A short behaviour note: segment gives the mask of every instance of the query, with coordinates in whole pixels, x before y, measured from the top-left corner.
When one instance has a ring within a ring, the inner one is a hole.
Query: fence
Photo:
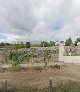
[[[65,82],[59,82],[61,83],[56,85],[58,86],[53,86],[54,82],[53,83],[52,78],[50,78],[48,83],[48,87],[43,88],[45,87],[41,88],[37,87],[38,86],[34,86],[23,84],[25,85],[21,84],[23,86],[19,86],[21,85],[17,82],[14,82],[13,80],[13,82],[8,80],[2,81],[0,81],[0,92],[80,92],[80,83],[74,82],[68,81],[70,82],[63,83]]]
[[[50,77],[49,83],[49,87],[43,88],[38,88],[37,86],[33,85],[28,85],[27,83],[19,84],[19,82],[10,81],[8,80],[0,81],[0,92],[24,92],[24,90],[27,92],[52,92],[52,79]],[[17,85],[18,85],[18,86],[17,87]]]

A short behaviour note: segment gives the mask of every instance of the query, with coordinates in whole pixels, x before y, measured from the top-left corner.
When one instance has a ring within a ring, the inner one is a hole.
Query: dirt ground
[[[22,85],[28,85],[33,86],[31,85],[43,87],[44,86],[48,86],[49,82],[49,78],[52,77],[53,81],[53,85],[54,85],[60,81],[60,80],[65,81],[63,80],[67,81],[68,80],[75,81],[79,82],[80,80],[80,65],[78,64],[66,64],[62,66],[61,65],[61,69],[57,69],[53,68],[53,69],[49,67],[44,68],[42,71],[37,71],[33,69],[26,69],[21,71],[15,72],[10,72],[8,71],[4,72],[0,72],[0,81],[6,80],[11,81],[12,81],[13,84],[17,84],[17,86]]]

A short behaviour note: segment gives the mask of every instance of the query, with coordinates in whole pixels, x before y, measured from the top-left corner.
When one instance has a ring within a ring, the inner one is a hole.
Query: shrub
[[[15,52],[10,52],[9,56],[8,56],[11,61],[17,61],[18,59],[18,55],[17,54],[19,53]]]
[[[17,62],[13,62],[12,65],[11,69],[14,71],[20,71],[21,70],[20,66]]]
[[[50,68],[54,69],[55,68],[60,69],[61,68],[60,65],[56,65],[58,64],[54,65],[50,65]]]
[[[60,69],[60,65],[56,65],[58,64],[54,65],[54,68]]]
[[[46,66],[49,62],[50,57],[48,51],[44,52],[44,62]]]

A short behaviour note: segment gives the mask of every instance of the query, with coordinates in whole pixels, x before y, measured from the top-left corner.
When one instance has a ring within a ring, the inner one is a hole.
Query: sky
[[[69,38],[71,37],[74,40],[72,41],[76,40],[76,38],[80,37],[80,0],[0,0],[0,42],[11,42],[9,43],[18,42],[25,42],[29,41],[33,43],[38,43],[42,41],[64,41]]]

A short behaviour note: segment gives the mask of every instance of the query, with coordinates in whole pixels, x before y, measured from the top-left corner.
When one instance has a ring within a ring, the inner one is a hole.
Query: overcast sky
[[[80,0],[0,0],[0,42],[22,42],[20,41],[26,42],[28,41],[36,43],[36,42],[45,41],[51,41],[55,40],[55,41],[59,40],[64,40],[70,37],[74,40],[78,37],[80,37]]]

